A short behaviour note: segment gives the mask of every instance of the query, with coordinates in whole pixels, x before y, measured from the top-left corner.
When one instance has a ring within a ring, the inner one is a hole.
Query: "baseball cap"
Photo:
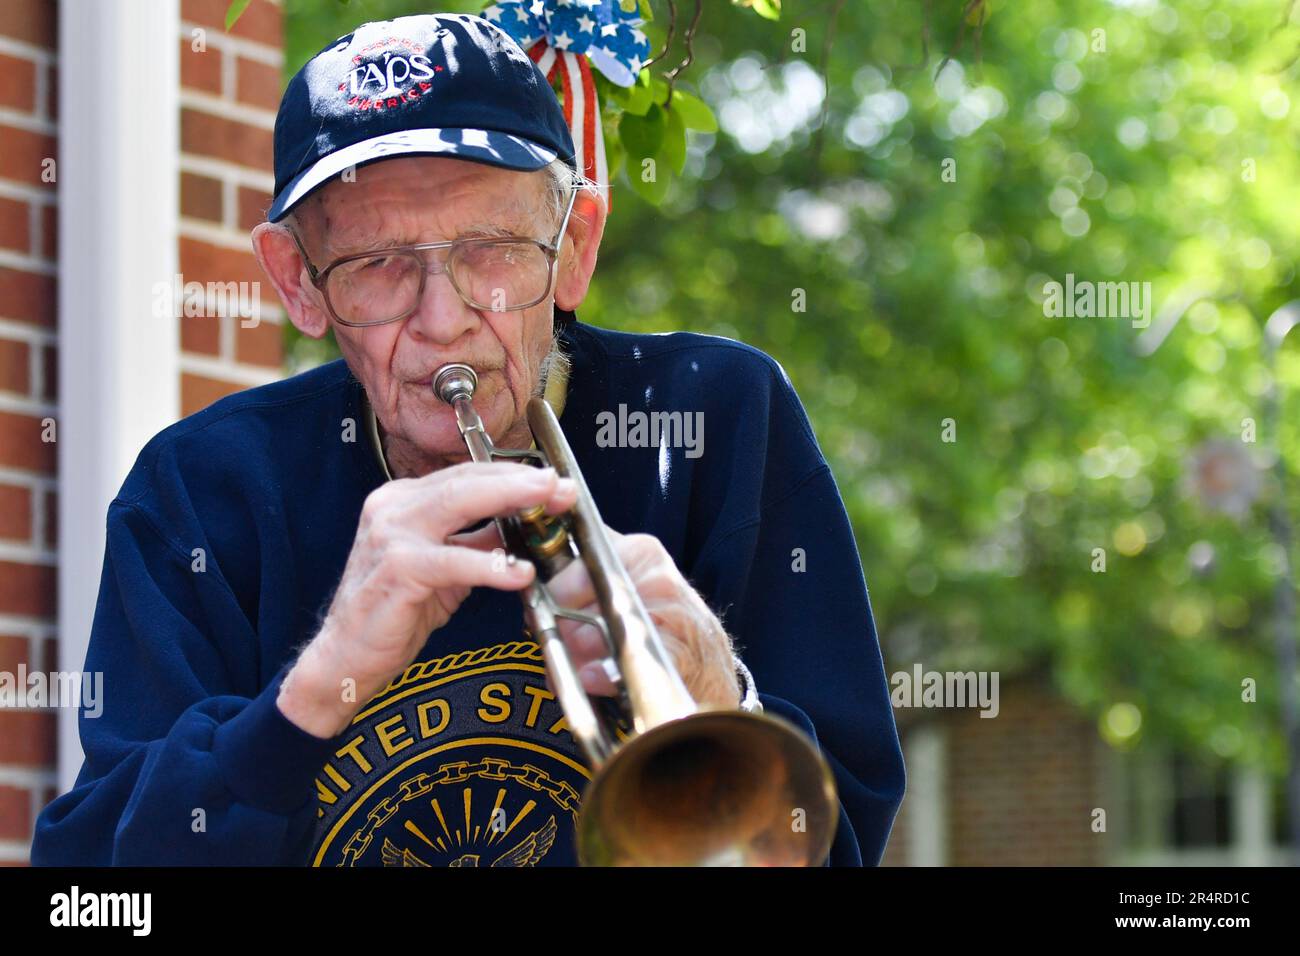
[[[318,52],[290,81],[281,100],[274,132],[275,193],[267,220],[277,222],[299,202],[346,169],[397,156],[443,155],[521,171],[539,170],[558,158],[576,168],[574,143],[561,106],[548,80],[511,36],[488,19],[464,14],[427,14],[367,23]]]

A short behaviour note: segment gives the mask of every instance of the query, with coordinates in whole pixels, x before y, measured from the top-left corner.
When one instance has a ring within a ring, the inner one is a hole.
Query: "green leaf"
[[[654,179],[647,181],[643,179],[641,160],[634,163],[629,162],[627,170],[628,178],[635,192],[648,202],[656,206],[662,203],[663,199],[666,194],[669,178],[660,161],[656,160],[656,175]]]
[[[753,10],[761,16],[770,20],[779,20],[780,14],[780,0],[752,0],[750,5]]]
[[[691,94],[678,89],[674,89],[671,104],[671,112],[680,113],[684,124],[686,128],[712,133],[717,132],[718,128],[716,118],[708,104],[701,99]]]
[[[686,138],[684,120],[680,110],[665,110],[665,125],[662,144],[659,153],[661,157],[671,165],[678,175],[683,174],[686,155]]]
[[[625,111],[637,115],[644,116],[654,101],[651,87],[648,81],[642,82],[642,77],[648,77],[649,69],[641,71],[638,82],[631,87],[614,87],[613,101]]]
[[[649,23],[653,21],[654,17],[653,11],[651,5],[650,0],[638,0],[636,5],[639,10],[639,14],[645,23]],[[631,10],[628,6],[624,5],[623,10]]]
[[[629,166],[643,158],[657,156],[663,141],[666,122],[664,111],[653,103],[644,116],[626,112],[621,118],[619,128],[620,138],[628,154]]]
[[[668,186],[670,157],[663,155],[668,122],[665,112],[656,104],[652,104],[644,116],[626,113],[621,116],[619,124],[619,137],[626,153],[626,168],[628,179],[635,191],[649,202],[656,205],[661,202]],[[646,181],[647,169],[646,160],[652,160],[654,165],[649,168],[653,177]]]
[[[232,0],[227,10],[225,18],[225,28],[228,33],[231,30],[239,18],[251,3],[251,0]]]
[[[606,160],[610,182],[614,182],[620,169],[626,160],[626,151],[616,130],[606,123],[605,134],[605,140]]]

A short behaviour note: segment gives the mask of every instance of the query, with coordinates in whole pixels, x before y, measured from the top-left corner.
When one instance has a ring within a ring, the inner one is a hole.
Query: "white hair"
[[[563,161],[557,158],[541,170],[550,178],[550,188],[551,203],[547,217],[553,228],[557,228],[567,206],[570,195],[578,190],[588,190],[603,197],[603,187]]]

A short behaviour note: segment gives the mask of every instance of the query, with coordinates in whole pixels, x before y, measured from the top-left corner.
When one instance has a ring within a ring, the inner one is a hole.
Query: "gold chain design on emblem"
[[[545,663],[539,645],[531,641],[518,641],[453,654],[425,662],[415,662],[371,699],[378,699],[408,684],[422,681],[437,674],[486,663],[504,658],[516,657]]]
[[[516,766],[502,758],[484,757],[475,763],[457,761],[443,764],[433,774],[421,773],[402,782],[395,792],[376,804],[367,814],[366,823],[351,835],[343,848],[339,867],[355,866],[371,845],[376,832],[387,823],[404,803],[428,794],[437,786],[462,783],[476,777],[497,781],[511,780],[539,793],[546,793],[556,805],[576,819],[581,795],[567,782],[554,780],[543,770],[531,764]]]

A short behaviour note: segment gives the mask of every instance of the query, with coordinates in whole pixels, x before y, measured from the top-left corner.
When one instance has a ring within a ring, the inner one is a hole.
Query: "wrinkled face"
[[[341,352],[369,396],[385,436],[385,451],[398,473],[419,474],[468,458],[452,409],[433,395],[430,382],[441,365],[457,361],[471,365],[480,377],[474,404],[494,442],[527,448],[529,441],[524,415],[528,398],[540,393],[542,362],[552,347],[554,292],[539,304],[520,311],[475,310],[460,298],[445,273],[432,266],[416,312],[404,320],[361,329],[332,323]],[[550,243],[559,225],[547,172],[515,172],[468,161],[440,157],[404,157],[357,168],[355,182],[333,181],[296,210],[301,236],[313,264],[320,270],[341,256],[399,245],[508,233]],[[573,252],[571,240],[563,240],[558,270],[562,272]]]

